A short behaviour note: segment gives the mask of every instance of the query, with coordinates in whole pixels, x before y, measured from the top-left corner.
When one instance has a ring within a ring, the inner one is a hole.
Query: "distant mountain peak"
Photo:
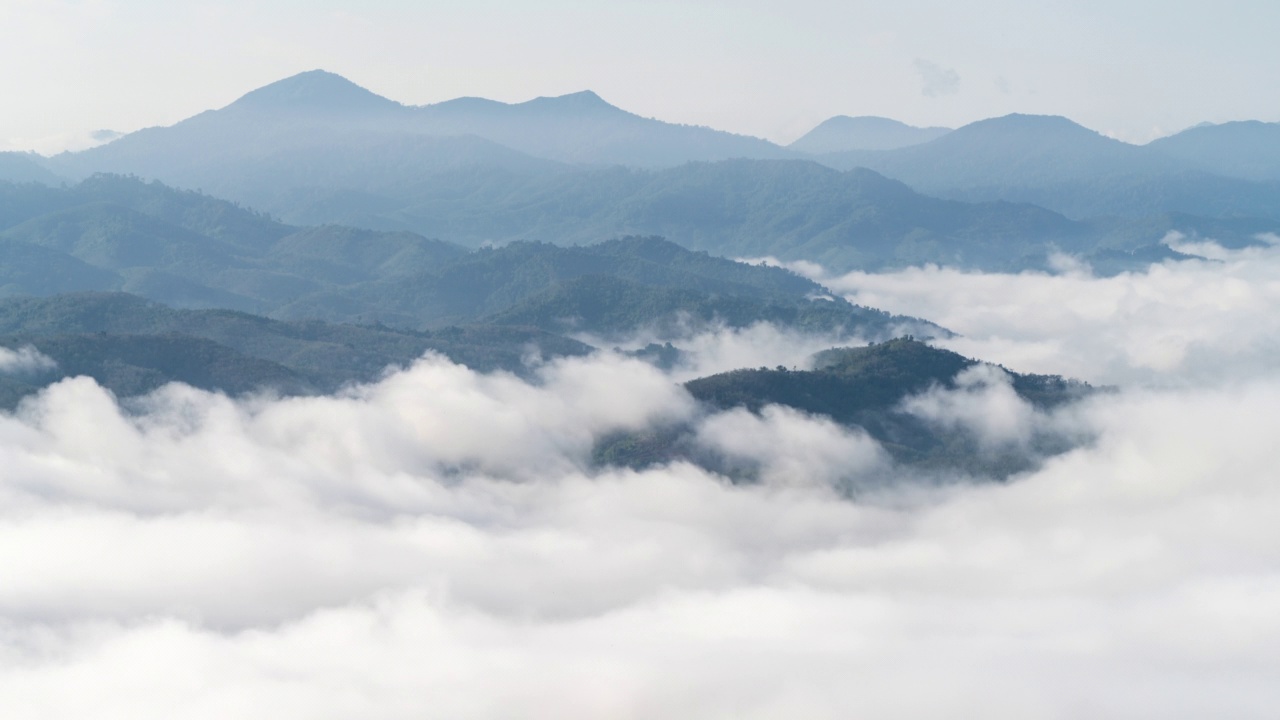
[[[897,120],[885,117],[869,115],[859,116],[836,115],[821,123],[816,127],[845,126],[871,126],[920,129]]]
[[[792,149],[816,155],[839,152],[867,150],[889,150],[924,143],[945,135],[951,129],[939,127],[916,127],[892,119],[876,116],[855,116],[837,115],[821,123],[788,147]]]
[[[1062,116],[1013,113],[1008,115],[976,121],[957,129],[948,135],[947,141],[957,144],[974,140],[997,140],[1003,143],[1019,141],[1033,143],[1056,142],[1087,143],[1093,146],[1131,146],[1127,143],[1104,135]]]
[[[1012,113],[1007,115],[980,120],[965,126],[961,130],[968,128],[995,128],[1003,130],[1014,128],[1019,128],[1037,130],[1058,130],[1081,131],[1096,135],[1100,135],[1095,131],[1091,130],[1063,116],[1016,113]]]
[[[400,104],[376,94],[335,73],[317,69],[300,73],[249,92],[227,107],[237,109],[280,111],[291,111],[366,112],[402,108]]]
[[[577,113],[588,112],[626,112],[610,104],[590,89],[577,92],[559,96],[544,96],[519,104],[525,108],[549,111],[560,111]]]

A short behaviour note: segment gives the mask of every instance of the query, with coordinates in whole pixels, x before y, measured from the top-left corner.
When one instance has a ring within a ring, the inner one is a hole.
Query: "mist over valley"
[[[469,96],[409,105],[322,69],[289,75],[180,121],[123,133],[100,131],[91,146],[53,154],[0,151],[0,705],[15,717],[372,718],[779,718],[1273,718],[1280,658],[1280,442],[1280,122],[1208,122],[1137,145],[1053,114],[1003,113],[971,122],[902,123],[854,104],[782,142],[625,111],[590,89],[509,102]],[[921,103],[976,93],[972,71],[911,57]],[[1002,75],[991,86],[1010,96],[1018,85]]]

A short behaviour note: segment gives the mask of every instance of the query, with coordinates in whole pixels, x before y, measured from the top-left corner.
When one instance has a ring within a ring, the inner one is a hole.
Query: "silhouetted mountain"
[[[923,193],[972,202],[998,200],[1032,203],[1078,218],[1118,215],[1134,217],[1174,212],[1213,217],[1259,217],[1280,219],[1280,183],[1257,183],[1211,174],[1169,155],[1110,139],[1061,117],[1012,115],[972,123],[927,143],[893,150],[849,152],[823,156],[823,161],[837,168],[867,167],[904,182]]]
[[[1280,124],[1255,121],[1239,121],[1214,125],[1208,124],[1194,127],[1174,135],[1150,142],[1146,147],[1161,154],[1190,164],[1202,170],[1225,176],[1257,181],[1269,181],[1280,180]]]
[[[934,127],[921,128],[908,125],[892,119],[870,116],[851,117],[847,116],[835,116],[821,123],[799,139],[788,145],[788,149],[815,155],[864,150],[888,150],[919,144],[933,140],[952,131],[948,128]]]
[[[984,447],[971,433],[929,422],[904,410],[902,400],[932,388],[957,389],[957,375],[981,363],[906,337],[868,346],[828,350],[814,356],[812,371],[780,368],[742,369],[689,381],[684,387],[709,409],[724,410],[741,407],[757,414],[769,405],[778,405],[829,418],[846,426],[860,428],[881,443],[897,461],[921,465],[956,467],[1002,476],[1029,468],[1041,457],[1066,450],[1080,438],[1033,434],[1027,447]],[[595,450],[596,462],[636,467],[683,458],[747,480],[752,470],[707,454],[692,440],[690,427],[671,427],[637,433],[620,434],[601,443]],[[1084,398],[1096,390],[1086,384],[1055,376],[1025,375],[994,368],[1021,398],[1042,410]]]

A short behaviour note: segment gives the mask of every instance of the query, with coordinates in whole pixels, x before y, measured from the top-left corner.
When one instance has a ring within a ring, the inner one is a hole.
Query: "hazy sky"
[[[1272,91],[1280,60],[1274,32],[1280,25],[1280,4],[1258,0],[1233,2],[988,0],[980,3],[739,0],[623,1],[407,0],[230,0],[179,2],[155,0],[3,0],[0,11],[0,148],[51,151],[84,144],[90,132],[105,128],[122,131],[174,122],[206,109],[223,106],[249,90],[306,69],[325,68],[402,103],[424,104],[472,94],[511,102],[591,88],[614,104],[643,115],[789,141],[834,114],[878,114],[917,124],[955,125],[1011,112],[1062,114],[1104,133],[1139,142],[1200,122],[1251,118],[1280,121],[1280,96]]]

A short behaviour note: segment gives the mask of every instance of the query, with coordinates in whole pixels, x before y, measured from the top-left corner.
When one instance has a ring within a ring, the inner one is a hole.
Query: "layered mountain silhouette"
[[[763,321],[865,337],[884,336],[897,326],[933,327],[908,318],[896,318],[837,299],[816,301],[811,298],[830,295],[824,287],[780,268],[750,265],[691,251],[659,238],[632,237],[580,247],[524,242],[476,251],[406,232],[379,232],[340,226],[295,227],[209,196],[119,176],[96,176],[71,188],[0,184],[0,295],[46,295],[57,292],[123,291],[184,308],[228,308],[288,320],[377,323],[415,332],[466,324],[520,324],[559,332],[578,331],[609,335],[664,327],[677,334],[695,326],[722,324],[742,327]],[[601,294],[591,290],[611,283],[628,289],[625,293]]]
[[[590,91],[511,104],[471,97],[415,108],[381,97],[331,73],[313,70],[253,91],[222,109],[202,113],[170,127],[145,129],[88,151],[63,154],[32,171],[29,157],[8,158],[28,179],[81,178],[96,172],[131,174],[219,196],[271,214],[292,225],[341,224],[379,231],[407,231],[473,247],[516,240],[579,244],[622,235],[661,235],[685,246],[731,257],[762,256],[821,261],[836,269],[897,267],[928,262],[1006,270],[1042,267],[1054,251],[1142,255],[1171,231],[1240,245],[1280,225],[1280,172],[1267,148],[1275,126],[1249,123],[1198,128],[1144,147],[1107,138],[1061,117],[1013,115],[973,123],[958,129],[914,128],[882,118],[833,118],[787,149],[760,139],[644,118],[611,105]]]

